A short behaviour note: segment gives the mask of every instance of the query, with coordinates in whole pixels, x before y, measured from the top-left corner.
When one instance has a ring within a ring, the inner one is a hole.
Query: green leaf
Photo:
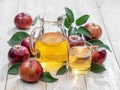
[[[76,20],[76,24],[77,26],[82,25],[86,23],[89,17],[89,15],[84,15],[82,16]]]
[[[74,21],[74,15],[72,11],[73,10],[68,9],[70,8],[65,7],[66,15],[70,23],[73,23]]]
[[[101,47],[106,49],[110,51],[111,52],[110,48],[108,48],[110,47],[105,44],[100,44],[99,46],[101,49]]]
[[[56,75],[62,75],[66,73],[68,71],[66,65],[62,66],[57,72]]]
[[[89,42],[93,45],[98,45],[99,46],[104,44],[101,40],[95,39],[87,41]]]
[[[106,71],[106,68],[103,66],[94,62],[92,62],[91,67],[91,71],[95,73],[100,73]]]
[[[51,76],[52,75],[48,72],[44,72],[41,78],[41,79],[43,82],[52,83],[57,81],[58,79]]]
[[[82,34],[78,33],[73,34],[81,37],[81,35]]]
[[[76,27],[73,27],[71,26],[68,31],[68,35],[74,35],[77,30]]]
[[[93,45],[98,45],[99,48],[104,48],[110,51],[111,52],[110,48],[108,47],[110,46],[108,46],[102,42],[103,41],[96,39],[91,40],[87,41],[89,42]]]
[[[71,24],[70,23],[68,19],[66,18],[65,17],[64,26],[67,28],[69,28]]]
[[[36,23],[38,19],[38,16],[37,16],[33,19],[32,24],[33,27]]]
[[[89,36],[87,37],[91,38],[91,34],[90,33],[85,27],[82,26],[78,28],[78,33],[84,35]]]
[[[19,71],[19,68],[21,64],[21,62],[20,62],[18,63],[17,63],[11,66],[8,71],[8,74],[15,75],[17,75]]]
[[[25,32],[16,32],[11,38],[8,42],[9,45],[11,46],[15,45],[20,44],[23,39],[30,36],[29,35],[29,34]]]
[[[63,17],[61,16],[60,15],[57,19],[57,21],[59,21],[63,20]]]

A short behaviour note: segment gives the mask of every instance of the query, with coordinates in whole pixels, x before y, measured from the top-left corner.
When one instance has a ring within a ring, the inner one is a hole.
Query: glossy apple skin
[[[22,13],[24,12],[17,14],[14,19],[14,23],[18,29],[25,30],[29,28],[30,28],[30,27],[32,23],[32,19],[30,15],[26,13]]]
[[[25,38],[21,41],[21,45],[26,47],[29,51],[30,52],[30,56],[34,56],[33,55],[30,49],[30,38],[28,37],[26,38]]]
[[[100,26],[94,23],[89,23],[85,25],[85,27],[91,34],[92,39],[96,39],[100,38],[102,34],[102,30]]]
[[[103,50],[99,51],[94,51],[92,54],[92,61],[98,63],[99,64],[103,64],[103,63],[105,60],[107,56],[107,54],[106,50]]]
[[[74,35],[70,35],[69,37],[68,35],[68,39],[70,46],[70,47],[77,46],[81,46],[85,44],[82,42],[83,40],[80,36]]]
[[[39,81],[41,76],[42,76],[43,72],[43,69],[41,65],[38,61],[34,60],[26,60],[28,61],[24,61],[20,66],[19,70],[19,74],[22,80],[26,81],[27,82],[33,83]]]
[[[27,60],[30,56],[29,50],[25,47],[20,45],[16,45],[12,47],[11,47],[9,51],[8,52],[8,59],[12,65],[13,64],[14,64],[18,62],[22,62]]]

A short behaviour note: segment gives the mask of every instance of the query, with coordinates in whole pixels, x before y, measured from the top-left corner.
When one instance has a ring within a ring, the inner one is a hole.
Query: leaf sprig
[[[91,35],[89,31],[87,29],[86,31],[86,27],[85,29],[82,25],[86,23],[89,17],[89,15],[86,15],[88,14],[82,16],[77,19],[75,19],[74,15],[72,11],[73,10],[68,9],[70,8],[65,7],[66,15],[65,22],[64,20],[64,25],[66,28],[68,32],[68,35],[76,35],[77,34],[81,35],[85,35],[91,38]],[[74,26],[74,24],[75,24],[75,25]]]
[[[66,17],[64,23],[64,27],[65,25],[67,32],[68,30],[68,36],[71,35],[77,35],[82,36],[80,35],[86,36],[90,38],[91,38],[91,35],[89,31],[83,26],[88,20],[90,16],[90,15],[87,14],[83,15],[76,19],[75,18],[73,13],[72,10],[68,9],[70,8],[65,7]],[[108,45],[105,44],[101,41],[97,39],[92,39],[88,41],[93,45],[98,45],[99,48],[104,48],[110,51],[111,51]]]
[[[108,45],[104,44],[101,40],[95,39],[91,39],[93,40],[88,40],[88,43],[89,41],[92,45],[96,45],[100,48],[104,48],[110,51],[111,53],[111,50]]]
[[[108,46],[105,44],[100,40],[96,39],[92,39],[91,36],[90,32],[83,26],[87,21],[89,19],[90,15],[86,14],[82,16],[81,16],[78,18],[76,20],[72,11],[71,9],[70,11],[70,9],[66,7],[65,9],[66,15],[66,16],[64,23],[64,27],[65,25],[66,29],[68,32],[67,33],[69,37],[69,35],[73,35],[86,36],[90,38],[91,39],[87,42],[89,42],[93,45],[96,45],[100,48],[104,48],[110,51],[111,51],[109,47],[110,46]],[[100,73],[105,71],[106,70],[104,66],[96,63],[92,62],[91,67],[91,71],[95,73]],[[66,68],[64,67],[62,67],[58,70],[59,74],[61,70],[62,72],[65,71]]]

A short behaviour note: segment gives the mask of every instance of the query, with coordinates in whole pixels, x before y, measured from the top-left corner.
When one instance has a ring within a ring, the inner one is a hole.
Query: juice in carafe
[[[50,32],[48,33],[43,34],[38,40],[37,40],[35,45],[35,49],[40,52],[40,57],[37,57],[37,59],[42,65],[45,71],[53,71],[58,69],[63,65],[65,64],[68,58],[68,42],[67,40],[61,33],[57,32]]]

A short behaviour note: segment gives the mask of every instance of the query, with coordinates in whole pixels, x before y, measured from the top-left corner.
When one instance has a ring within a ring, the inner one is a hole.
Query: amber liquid
[[[82,46],[84,47],[79,46],[75,46],[77,47],[70,48],[69,53],[69,60],[68,64],[70,69],[72,73],[77,74],[85,74],[89,72],[91,65],[91,51],[89,47],[86,47]]]
[[[68,42],[66,38],[60,33],[56,32],[49,32],[51,33],[46,33],[39,38],[36,42],[35,47],[36,50],[40,52],[40,57],[37,57],[37,59],[42,65],[45,71],[54,71],[58,70],[61,66],[65,64],[68,59]]]

